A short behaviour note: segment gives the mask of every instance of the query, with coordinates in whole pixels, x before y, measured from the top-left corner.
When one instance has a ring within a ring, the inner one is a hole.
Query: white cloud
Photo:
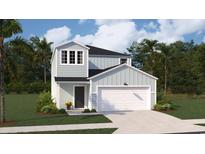
[[[205,44],[205,35],[202,40],[202,42],[204,42]]]
[[[71,31],[69,27],[65,26],[61,27],[59,27],[48,30],[44,36],[47,40],[49,42],[54,42],[54,46],[68,40],[71,36]]]
[[[149,23],[149,24],[144,25],[144,28],[147,29],[157,30],[157,24],[152,21],[150,22]]]
[[[74,41],[75,40],[82,43],[89,44],[100,47],[123,52],[127,51],[125,49],[131,44],[133,39],[135,36],[136,29],[135,24],[134,22],[128,21],[118,21],[113,22],[109,21],[100,22],[105,24],[99,26],[97,32],[94,34],[93,35],[91,34],[83,36],[77,35],[74,37]]]
[[[150,22],[146,25],[141,28],[138,27],[137,23],[131,20],[109,20],[99,19],[94,22],[98,27],[97,31],[93,34],[81,35],[77,34],[71,39],[71,33],[69,28],[65,26],[48,30],[45,35],[48,40],[52,41],[56,44],[60,43],[66,40],[73,40],[86,44],[90,44],[96,46],[121,52],[125,52],[128,47],[130,46],[133,41],[140,41],[145,38],[150,39],[156,39],[161,42],[170,43],[174,42],[178,40],[184,40],[184,35],[195,33],[199,33],[205,30],[205,20],[157,20],[155,24],[155,22]],[[205,43],[205,36],[204,41]]]
[[[155,32],[151,33],[147,32],[147,37],[152,39],[156,39],[160,41],[167,42],[165,43],[170,43],[174,42],[178,40],[180,40],[184,41],[184,35],[185,35],[197,32],[204,30],[205,30],[205,20],[158,20],[159,28],[160,29]]]
[[[94,39],[94,35],[90,34],[84,36],[80,36],[78,33],[73,39],[75,41],[80,42],[84,44],[91,44],[92,43]]]
[[[80,24],[86,23],[85,22],[89,19],[81,19],[77,22]]]
[[[104,25],[118,24],[119,23],[131,21],[132,20],[126,19],[96,19],[95,22],[95,24],[99,26]]]

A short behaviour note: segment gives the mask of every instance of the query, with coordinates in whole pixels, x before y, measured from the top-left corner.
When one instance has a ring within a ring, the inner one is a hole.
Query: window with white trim
[[[67,64],[67,51],[66,50],[62,50],[61,53],[61,63],[63,64]]]
[[[83,64],[83,51],[77,51],[77,64]]]
[[[120,64],[128,63],[127,62],[127,58],[121,58],[120,60]]]
[[[75,58],[76,60],[75,55],[75,51],[69,51],[69,64],[75,64],[76,61]]]

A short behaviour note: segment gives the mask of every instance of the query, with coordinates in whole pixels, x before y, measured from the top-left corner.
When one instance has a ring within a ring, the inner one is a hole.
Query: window
[[[83,64],[83,51],[78,51],[77,54],[77,64]]]
[[[71,64],[75,64],[75,51],[70,51],[69,54],[69,63]]]
[[[61,63],[63,64],[67,64],[67,51],[66,50],[62,50],[61,53]]]
[[[68,64],[73,65],[82,65],[84,62],[84,54],[83,52],[85,51],[81,51],[71,50],[69,51],[65,50],[61,50],[61,58],[60,56],[61,60],[60,60],[62,65],[63,63],[64,65],[66,64],[70,65]]]
[[[127,63],[127,59],[125,58],[121,58],[120,60],[120,64],[122,64]]]

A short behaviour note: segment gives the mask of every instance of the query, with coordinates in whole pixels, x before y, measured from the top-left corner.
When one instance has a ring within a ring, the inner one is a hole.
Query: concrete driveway
[[[185,120],[182,120],[166,114],[154,111],[131,111],[129,112],[104,112],[103,114],[113,121],[113,124],[119,129],[114,132],[115,133],[120,134],[141,133],[169,133],[195,132],[204,131],[205,131],[205,127],[195,125]]]

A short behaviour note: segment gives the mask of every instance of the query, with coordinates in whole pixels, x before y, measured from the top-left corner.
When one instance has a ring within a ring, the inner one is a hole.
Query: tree
[[[5,59],[4,46],[4,39],[7,38],[8,38],[17,33],[22,32],[22,29],[20,24],[17,20],[11,19],[1,19],[0,22],[0,123],[6,122],[5,121],[5,108],[4,91],[4,63]]]
[[[35,62],[36,60],[40,66],[41,67],[43,68],[44,83],[46,83],[47,79],[47,71],[50,67],[50,59],[52,54],[51,50],[51,46],[53,43],[54,42],[50,42],[48,43],[45,37],[42,40],[38,37],[32,37],[30,40],[35,52],[36,52],[35,58]]]
[[[160,50],[163,57],[164,65],[164,94],[166,94],[167,90],[167,86],[168,72],[168,66],[170,63],[170,58],[169,60],[170,55],[170,51],[169,48],[170,50],[169,46],[164,43],[159,43],[158,46],[159,52]]]
[[[158,42],[157,40],[151,40],[145,39],[139,43],[135,42],[132,45],[128,50],[132,55],[133,61],[138,67],[143,69],[153,75],[154,75],[154,69],[158,54],[156,50],[156,49]]]
[[[34,53],[33,48],[31,45],[29,41],[21,37],[17,37],[13,39],[6,43],[5,47],[7,48],[6,52],[7,58],[6,65],[7,63],[7,69],[5,70],[8,75],[8,76],[6,79],[6,83],[12,82],[16,82],[27,83],[31,82],[35,80],[37,80],[39,79],[34,77],[38,76],[38,74],[38,72],[34,69],[36,66],[36,64],[34,64],[34,60],[35,51]],[[12,71],[13,70],[15,69],[15,74],[14,78],[11,78],[12,73],[8,70],[12,69],[9,66],[15,66],[15,68],[13,67]],[[33,75],[36,74],[37,74],[37,75]]]

